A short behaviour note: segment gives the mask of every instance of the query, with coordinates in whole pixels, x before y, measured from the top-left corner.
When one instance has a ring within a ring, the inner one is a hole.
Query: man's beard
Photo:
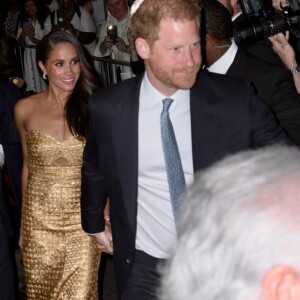
[[[156,79],[160,81],[161,83],[170,88],[179,89],[190,89],[195,83],[198,72],[200,68],[200,64],[196,64],[191,68],[188,67],[179,69],[174,69],[168,72],[161,68],[159,64],[155,62],[154,64],[150,59],[148,62],[151,70]],[[194,73],[187,77],[181,76],[176,76],[176,74],[180,74],[183,72],[190,72]]]

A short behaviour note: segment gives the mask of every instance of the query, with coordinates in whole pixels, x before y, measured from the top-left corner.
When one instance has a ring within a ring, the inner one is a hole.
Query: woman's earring
[[[42,78],[45,80],[49,79],[48,78],[47,74],[45,73],[43,73]]]

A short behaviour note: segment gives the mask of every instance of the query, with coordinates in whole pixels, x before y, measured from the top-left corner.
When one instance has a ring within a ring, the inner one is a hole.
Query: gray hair
[[[196,300],[202,299],[209,300],[230,300],[261,299],[260,284],[265,272],[273,266],[278,265],[290,266],[300,272],[300,154],[299,148],[287,146],[271,146],[262,149],[242,152],[228,157],[197,175],[194,183],[187,193],[183,202],[182,217],[178,234],[178,241],[171,258],[162,270],[162,286],[160,291],[162,300],[177,300],[181,299]]]

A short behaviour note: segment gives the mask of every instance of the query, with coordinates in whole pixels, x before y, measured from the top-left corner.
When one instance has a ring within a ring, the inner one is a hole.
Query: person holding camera
[[[46,90],[46,85],[41,76],[38,70],[36,62],[36,48],[27,46],[36,46],[44,36],[44,23],[48,13],[47,7],[41,2],[37,0],[25,0],[21,9],[21,15],[20,22],[17,34],[17,39],[20,46],[25,46],[24,52],[23,71],[24,75],[24,79],[27,85],[26,92],[34,93],[39,92]]]
[[[98,43],[95,50],[94,55],[100,57],[109,56],[113,51],[115,59],[121,61],[130,62],[134,53],[136,56],[136,52],[134,43],[134,39],[128,38],[128,34],[130,31],[130,13],[127,0],[106,0],[106,5],[109,13],[106,22],[102,26],[98,38]],[[131,68],[127,66],[121,66],[121,72],[131,73]]]
[[[59,8],[58,10],[52,12],[47,18],[45,22],[45,30],[46,34],[50,32],[61,31],[67,31],[74,35],[88,51],[91,54],[93,54],[96,45],[95,38],[97,29],[94,21],[92,17],[88,11],[84,8],[78,5],[72,0],[58,0]]]
[[[240,39],[240,40],[235,36],[235,39],[238,45],[246,48],[249,53],[253,56],[271,65],[282,66],[281,62],[277,55],[273,52],[271,43],[269,42],[267,38],[262,40],[255,41],[251,41]],[[241,34],[242,28],[241,24],[245,24],[248,20],[248,16],[245,16],[242,11],[240,3],[243,1],[237,0],[216,0],[228,9],[231,15],[232,20],[235,33],[235,35],[242,36],[246,35],[247,36],[251,31]],[[251,3],[247,3],[251,0],[244,1],[251,7]],[[278,1],[284,1],[282,0],[275,0]]]
[[[296,73],[297,65],[292,56],[292,52],[288,53],[286,51],[293,51],[291,46],[286,50],[280,49],[288,46],[287,40],[284,45],[277,40],[276,47],[280,53],[284,52],[286,56],[285,60],[287,64],[287,69],[281,66],[271,65],[252,56],[242,47],[237,45],[232,38],[232,26],[231,17],[226,8],[217,1],[202,0],[201,4],[205,29],[205,46],[204,50],[205,58],[205,66],[211,72],[245,79],[251,81],[257,93],[270,107],[281,125],[286,131],[295,144],[300,145],[300,96],[295,83],[292,77],[298,77],[300,73]],[[292,75],[292,69],[295,74]]]

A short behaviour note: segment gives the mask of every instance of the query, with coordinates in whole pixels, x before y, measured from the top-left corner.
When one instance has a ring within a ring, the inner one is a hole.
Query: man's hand
[[[122,38],[118,37],[117,38],[115,44],[118,49],[123,52],[127,53],[127,46]]]
[[[107,49],[112,47],[114,44],[114,43],[113,39],[108,36],[105,36],[105,38],[102,43],[105,50],[107,50]]]
[[[279,33],[271,37],[269,37],[270,42],[272,43],[273,49],[277,54],[280,58],[286,67],[289,69],[297,65],[295,54],[294,50],[288,41],[289,36],[287,31],[286,35],[282,34],[284,33]]]
[[[105,231],[95,234],[91,235],[91,236],[94,240],[98,249],[106,253],[113,255],[113,250],[112,235],[110,226],[105,226]]]
[[[282,10],[282,8],[286,6],[286,2],[288,1],[284,0],[273,0],[272,3],[273,7],[278,10]]]
[[[288,35],[287,33],[285,37],[282,33],[279,33],[274,36],[269,38],[273,46],[274,51],[277,53],[280,58],[287,69],[289,69],[294,68],[298,66],[297,63],[294,50],[292,46],[288,43]],[[293,72],[293,78],[296,89],[299,94],[300,94],[300,73],[298,72]]]

